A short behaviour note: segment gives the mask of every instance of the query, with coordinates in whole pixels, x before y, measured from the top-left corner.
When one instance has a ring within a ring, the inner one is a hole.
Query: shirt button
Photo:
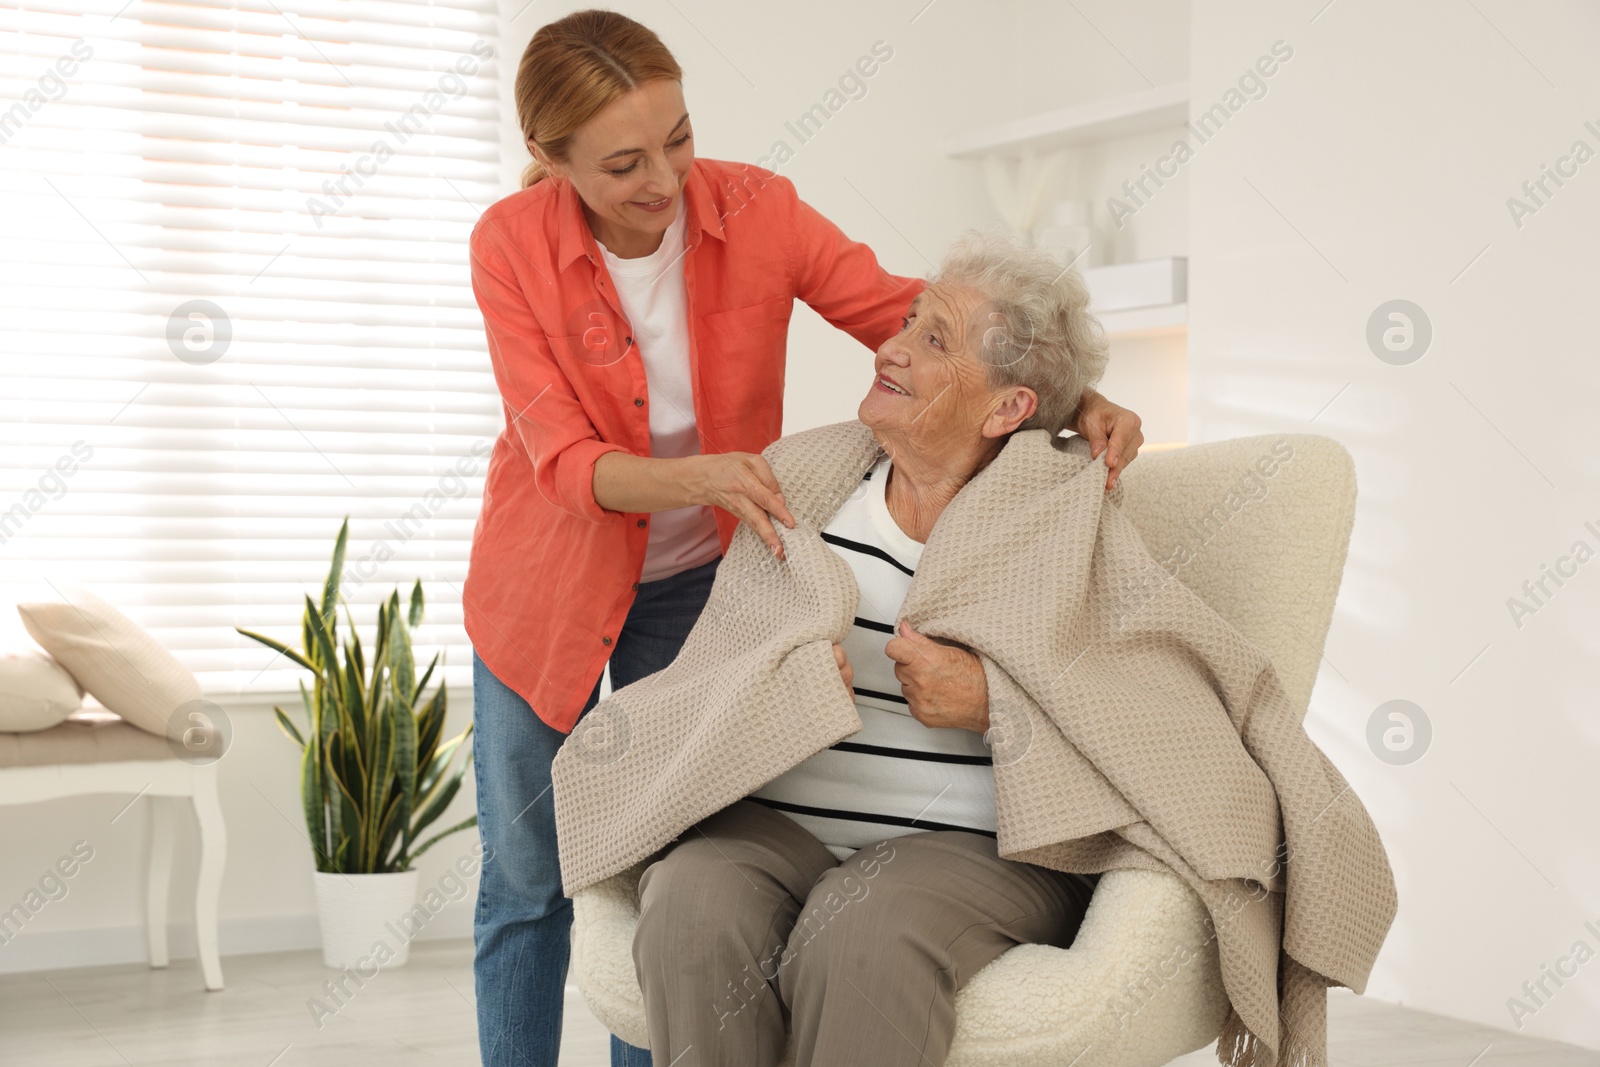
[[[634,398],[634,403],[636,407],[640,407],[644,406],[645,402],[644,398],[640,397]]]
[[[639,590],[640,583],[638,582],[633,582],[631,586],[632,590],[635,591]]]
[[[629,346],[633,345],[633,338],[630,336],[625,338],[625,345]]]
[[[609,637],[602,637],[602,644],[606,646],[610,646],[613,640]]]
[[[637,525],[641,528],[647,526],[647,520],[642,518],[637,521]]]

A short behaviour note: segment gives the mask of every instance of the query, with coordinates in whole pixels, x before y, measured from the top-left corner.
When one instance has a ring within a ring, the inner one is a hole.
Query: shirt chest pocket
[[[787,331],[793,304],[792,297],[781,297],[740,308],[708,314],[703,319],[705,345],[700,354],[701,379],[709,400],[713,427],[726,427],[747,418],[751,413],[782,403],[784,383]]]
[[[558,360],[568,367],[579,370],[611,367],[623,359],[629,344],[627,325],[603,300],[593,299],[575,305],[565,318],[562,335],[549,335],[548,340]]]

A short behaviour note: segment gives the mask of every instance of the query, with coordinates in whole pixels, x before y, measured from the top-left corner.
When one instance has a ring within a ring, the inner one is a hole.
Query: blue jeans
[[[474,653],[474,762],[480,835],[485,848],[474,925],[477,1006],[481,1059],[485,1067],[557,1067],[570,948],[571,900],[562,894],[551,784],[551,764],[566,735],[543,722],[525,700],[494,676]],[[613,688],[620,688],[666,667],[676,656],[708,597],[720,559],[667,578],[641,584],[609,660]],[[611,1067],[651,1067],[650,1053],[611,1036]],[[598,678],[582,714],[599,702],[600,684]]]

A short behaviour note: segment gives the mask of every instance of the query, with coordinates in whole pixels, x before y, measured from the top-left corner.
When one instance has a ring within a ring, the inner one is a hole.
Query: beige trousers
[[[1020,942],[1070,946],[1085,913],[1097,876],[1080,876],[999,858],[994,838],[963,831],[918,832],[868,845],[841,863],[808,831],[777,810],[743,799],[688,830],[647,867],[640,882],[641,916],[632,951],[644,997],[652,1058],[657,1067],[771,1067],[782,1057],[786,1026],[794,1026],[798,1067],[941,1067],[953,1040],[955,993],[981,968]]]

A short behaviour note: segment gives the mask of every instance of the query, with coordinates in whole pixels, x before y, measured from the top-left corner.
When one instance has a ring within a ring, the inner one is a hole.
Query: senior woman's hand
[[[834,658],[846,690],[853,693],[853,668],[849,662],[846,652],[839,643],[833,643],[832,648]]]
[[[1074,423],[1070,428],[1086,438],[1090,444],[1092,456],[1098,457],[1103,450],[1110,449],[1107,454],[1108,476],[1106,487],[1108,491],[1114,487],[1121,472],[1135,458],[1144,439],[1141,429],[1142,421],[1136,413],[1112,402],[1091,388],[1085,393]]]
[[[969,651],[918,633],[903,618],[898,624],[896,635],[885,645],[885,653],[896,662],[895,672],[911,714],[925,726],[968,729],[981,734],[990,729],[986,677],[979,659]]]

